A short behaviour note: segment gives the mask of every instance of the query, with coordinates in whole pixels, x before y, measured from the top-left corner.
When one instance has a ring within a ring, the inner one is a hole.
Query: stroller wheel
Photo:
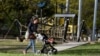
[[[37,54],[41,54],[41,51],[39,50],[36,51]]]
[[[48,52],[48,55],[52,55],[52,51],[50,49]]]
[[[58,50],[57,52],[57,49],[52,49],[52,53],[55,54],[57,54]]]
[[[42,50],[41,49],[41,53],[49,54],[48,53],[49,50],[46,48]]]

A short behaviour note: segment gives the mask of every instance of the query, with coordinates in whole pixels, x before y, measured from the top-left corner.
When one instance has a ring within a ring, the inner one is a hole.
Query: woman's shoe
[[[26,51],[24,49],[23,52],[24,56],[26,53]]]

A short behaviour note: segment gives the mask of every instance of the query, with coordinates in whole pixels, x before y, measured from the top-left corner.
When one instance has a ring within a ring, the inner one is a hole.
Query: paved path
[[[56,47],[58,51],[60,51],[71,48],[82,45],[87,43],[89,42],[68,42],[70,43],[65,43],[58,45],[55,46],[55,49]]]

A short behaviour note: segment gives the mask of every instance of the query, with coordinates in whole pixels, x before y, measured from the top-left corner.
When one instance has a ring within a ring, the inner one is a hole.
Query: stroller
[[[53,45],[56,44],[56,43],[52,37],[47,37],[46,34],[42,33],[41,34],[37,34],[37,39],[41,39],[43,42],[43,46],[41,50],[39,51],[42,53],[49,54],[47,53],[57,54],[58,51],[57,50]]]

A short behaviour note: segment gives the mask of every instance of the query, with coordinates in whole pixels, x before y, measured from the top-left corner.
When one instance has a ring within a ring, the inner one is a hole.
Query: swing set
[[[27,29],[27,26],[24,25],[20,23],[21,22],[17,19],[15,19],[12,23],[7,32],[4,36],[4,40],[5,38],[6,40],[7,36],[13,27],[14,26],[16,26],[19,31],[19,35],[18,38],[21,42],[22,41],[22,37],[21,39],[22,35],[23,34],[21,33],[26,31],[22,31],[22,29],[23,27]]]

